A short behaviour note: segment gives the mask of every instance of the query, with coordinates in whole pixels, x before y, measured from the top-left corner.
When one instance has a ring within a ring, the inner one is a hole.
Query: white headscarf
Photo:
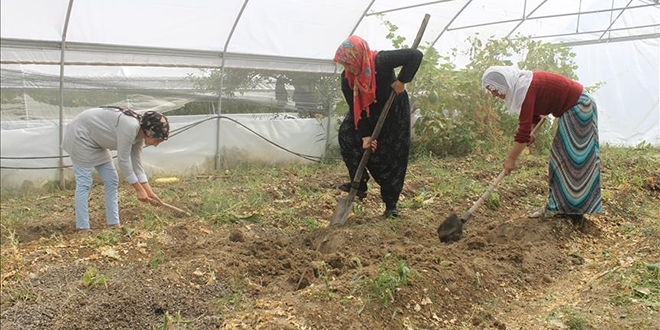
[[[532,71],[522,70],[507,66],[492,66],[485,71],[482,77],[482,87],[486,88],[488,86],[491,90],[495,90],[500,94],[505,95],[505,101],[508,111],[513,114],[520,114],[522,104],[524,100],[532,79],[533,75]]]

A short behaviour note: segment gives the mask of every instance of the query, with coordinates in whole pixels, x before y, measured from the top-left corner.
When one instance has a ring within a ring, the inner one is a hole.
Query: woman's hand
[[[371,141],[371,137],[363,137],[362,140],[363,142],[362,147],[363,149],[367,149],[371,148],[372,152],[372,153],[376,151],[377,147],[377,140],[375,140]]]
[[[403,93],[401,92],[405,91],[405,84],[402,82],[398,80],[396,80],[391,86],[397,95]]]
[[[164,203],[163,202],[155,193],[148,182],[141,183],[141,184],[148,197],[148,202],[155,206],[160,206]]]
[[[138,190],[136,190],[137,195],[137,199],[142,202],[149,202],[149,197],[146,191],[142,189]]]
[[[536,138],[535,139],[535,135],[533,133],[531,134],[530,135],[530,140],[527,144],[528,146],[534,143]]]
[[[153,194],[149,194],[149,203],[150,203],[155,206],[160,206],[164,203],[163,202],[155,193],[151,193]]]
[[[516,160],[508,157],[507,158],[504,163],[504,167],[505,175],[509,175],[515,168],[516,164]]]

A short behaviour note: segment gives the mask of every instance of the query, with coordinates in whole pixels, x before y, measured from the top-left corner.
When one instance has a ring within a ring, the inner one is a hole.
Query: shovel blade
[[[457,216],[456,214],[452,214],[439,225],[437,232],[441,242],[446,243],[459,241],[462,236],[462,229],[464,221]]]
[[[352,211],[353,203],[352,199],[340,198],[332,216],[331,220],[330,225],[343,225],[347,222],[349,214]]]

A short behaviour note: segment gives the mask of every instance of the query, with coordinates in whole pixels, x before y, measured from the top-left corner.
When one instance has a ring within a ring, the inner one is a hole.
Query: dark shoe
[[[583,214],[571,214],[567,216],[571,219],[571,220],[573,224],[574,225],[580,228],[581,228],[584,226],[585,218]]]
[[[396,208],[392,208],[394,209],[386,209],[383,214],[384,217],[387,218],[396,218],[400,215],[399,214]]]
[[[570,220],[572,224],[576,226],[581,228],[584,226],[585,218],[583,214],[570,214],[558,213],[554,215],[556,216],[555,217],[564,219],[569,220]]]
[[[367,187],[366,182],[364,182],[359,185],[356,195],[356,196],[362,199],[366,198],[367,194]],[[350,192],[351,188],[351,182],[350,182],[342,184],[338,187],[341,191],[348,192]]]

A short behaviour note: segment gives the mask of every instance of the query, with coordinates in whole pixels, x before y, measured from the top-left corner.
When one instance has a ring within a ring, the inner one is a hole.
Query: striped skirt
[[[601,180],[600,169],[600,154],[598,132],[598,124],[597,105],[589,94],[583,92],[575,106],[564,113],[558,120],[558,128],[552,144],[551,155],[549,161],[549,188],[548,211],[564,214],[589,214],[602,212]]]

